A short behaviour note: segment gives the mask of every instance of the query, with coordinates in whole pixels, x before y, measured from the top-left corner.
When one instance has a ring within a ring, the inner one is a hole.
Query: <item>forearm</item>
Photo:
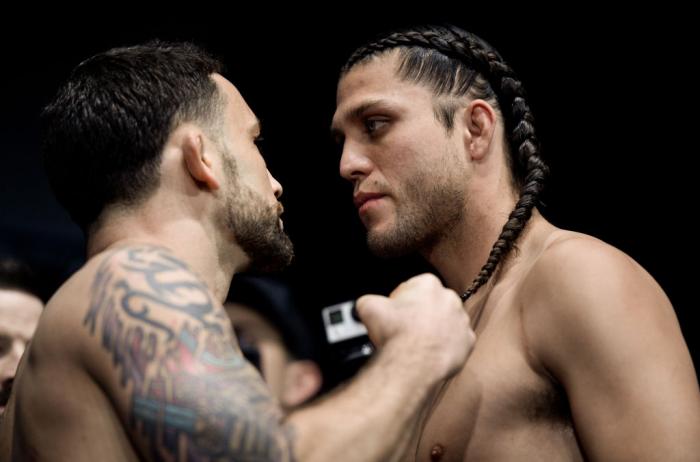
[[[332,461],[336,462],[397,460],[414,440],[415,435],[439,382],[439,376],[430,370],[430,364],[406,353],[393,345],[387,345],[367,368],[347,387],[318,404],[291,414],[286,423],[293,426],[295,435],[294,451],[298,461]]]

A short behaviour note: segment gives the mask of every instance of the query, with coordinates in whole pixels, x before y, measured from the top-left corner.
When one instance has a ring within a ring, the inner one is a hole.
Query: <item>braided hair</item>
[[[341,70],[341,75],[345,75],[356,65],[391,50],[399,49],[401,63],[397,72],[402,79],[429,86],[436,96],[461,97],[467,95],[473,98],[485,99],[501,112],[504,120],[508,155],[507,160],[514,188],[520,193],[515,206],[491,250],[487,261],[471,284],[461,296],[464,302],[488,281],[498,266],[511,250],[532,214],[532,210],[538,203],[548,169],[540,155],[540,148],[535,133],[532,114],[522,84],[513,71],[493,47],[477,36],[453,26],[424,26],[391,33],[381,37],[355,50]],[[436,116],[449,132],[453,126],[453,118],[458,104],[441,102],[435,106]]]

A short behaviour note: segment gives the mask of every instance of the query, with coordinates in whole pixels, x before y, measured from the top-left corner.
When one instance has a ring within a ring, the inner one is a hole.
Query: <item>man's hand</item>
[[[444,287],[436,276],[430,274],[424,274],[412,278],[401,284],[387,297],[375,295],[367,295],[358,299],[356,305],[358,314],[367,328],[371,340],[379,349],[391,343],[409,351],[414,358],[430,364],[426,371],[436,372],[446,377],[453,375],[462,367],[473,347],[475,340],[475,335],[470,325],[469,319],[457,294],[453,291]]]

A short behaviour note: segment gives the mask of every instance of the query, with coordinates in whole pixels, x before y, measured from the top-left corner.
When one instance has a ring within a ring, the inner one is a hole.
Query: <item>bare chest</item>
[[[526,348],[517,314],[504,314],[497,319],[491,318],[481,332],[477,332],[477,343],[463,370],[450,380],[436,397],[416,449],[416,461],[447,462],[467,460],[533,460],[542,452],[556,453],[561,450],[553,446],[563,445],[561,451],[569,451],[575,444],[565,395],[545,377],[534,370]],[[555,457],[548,460],[570,460]]]

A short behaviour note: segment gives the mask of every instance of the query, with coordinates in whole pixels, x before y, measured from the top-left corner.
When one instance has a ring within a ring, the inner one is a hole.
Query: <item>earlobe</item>
[[[182,136],[181,147],[187,169],[190,175],[196,182],[204,185],[210,189],[215,190],[219,189],[220,185],[213,172],[210,155],[205,148],[205,141],[202,133],[191,132]]]
[[[464,116],[465,130],[465,140],[469,152],[473,160],[480,160],[486,155],[490,147],[495,129],[496,117],[495,111],[489,103],[481,99],[477,99],[469,103],[465,110]]]

